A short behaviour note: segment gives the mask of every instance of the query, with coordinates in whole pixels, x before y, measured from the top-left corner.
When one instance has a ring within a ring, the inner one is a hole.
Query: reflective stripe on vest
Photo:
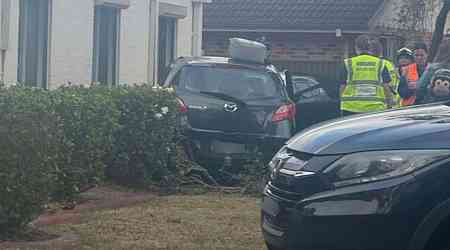
[[[341,99],[341,109],[352,112],[366,112],[384,110],[386,109],[384,88],[382,75],[385,64],[384,60],[368,55],[361,55],[344,61],[348,73],[347,80],[348,78],[347,85]]]

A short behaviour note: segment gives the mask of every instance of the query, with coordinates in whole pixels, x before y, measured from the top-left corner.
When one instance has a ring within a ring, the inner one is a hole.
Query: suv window
[[[190,92],[211,92],[224,94],[243,100],[253,100],[271,98],[280,98],[282,95],[280,88],[280,84],[278,84],[271,74],[267,72],[248,69],[240,67],[230,67],[226,65],[220,66],[199,66],[189,65],[182,68],[178,84],[178,88],[181,88]]]

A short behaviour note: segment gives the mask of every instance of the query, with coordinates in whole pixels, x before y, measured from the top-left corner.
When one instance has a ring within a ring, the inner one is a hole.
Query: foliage
[[[450,10],[450,0],[442,0],[443,4],[436,19],[431,45],[430,52],[429,61],[433,61],[437,54],[439,48],[444,36],[444,31],[446,24],[448,14]]]
[[[432,32],[433,36],[431,42],[429,60],[432,61],[436,55],[437,51],[446,31],[445,28],[448,14],[450,10],[450,0],[406,0],[395,2],[396,12],[398,14],[394,20],[396,25],[398,28],[398,33],[409,40],[413,41],[418,40],[423,40],[423,36],[425,32]]]
[[[119,121],[120,129],[116,131],[114,136],[115,140],[115,146],[113,152],[113,156],[108,171],[109,176],[119,183],[136,186],[145,186],[162,180],[162,177],[168,176],[174,169],[169,169],[168,167],[171,154],[176,151],[176,140],[178,137],[177,120],[178,114],[177,110],[178,106],[174,94],[170,91],[143,85],[144,86],[124,87],[119,88],[114,92],[116,104],[120,113]]]
[[[165,177],[177,174],[176,146],[179,133],[177,126],[178,116],[178,104],[172,91],[145,86],[124,86],[116,87],[96,86],[86,87],[74,86],[64,87],[51,91],[18,86],[8,88],[4,87],[0,88],[0,182],[0,239],[20,231],[42,211],[45,205],[50,199],[68,202],[75,201],[81,190],[102,180],[106,169],[114,180],[127,185],[142,186],[161,181]]]
[[[399,1],[395,3],[397,10],[397,14],[394,18],[395,22],[399,29],[405,31],[404,35],[417,35],[410,31],[414,31],[422,34],[430,30],[430,26],[433,22],[435,18],[435,12],[441,0],[406,0],[404,1]]]
[[[267,183],[270,174],[269,171],[268,166],[264,161],[262,157],[260,157],[250,163],[245,165],[242,172],[240,173],[241,185],[244,189],[243,188],[243,192],[251,194],[255,194],[259,195],[263,193],[264,188]]]
[[[118,122],[119,112],[116,108],[111,89],[103,86],[95,86],[88,88],[80,86],[73,86],[69,87],[63,87],[54,91],[51,95],[53,103],[52,107],[63,125],[65,144],[62,148],[58,164],[59,167],[56,190],[52,196],[57,200],[70,201],[74,200],[82,188],[90,186],[97,183],[103,179],[106,162],[112,151],[114,146],[114,139],[113,135],[119,126]]]
[[[56,160],[59,156],[59,147],[63,143],[61,125],[53,113],[47,109],[51,104],[46,91],[37,89],[15,87],[7,89],[2,87],[0,91],[0,134],[0,196],[2,200],[0,204],[0,239],[22,229],[42,211],[48,199],[48,194],[52,189],[56,178],[55,173],[57,169]]]

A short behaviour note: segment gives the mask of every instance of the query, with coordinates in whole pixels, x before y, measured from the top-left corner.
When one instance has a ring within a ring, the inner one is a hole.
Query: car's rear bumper
[[[185,131],[186,136],[191,140],[196,152],[197,156],[203,159],[221,161],[228,156],[234,161],[242,161],[253,160],[258,157],[258,153],[262,153],[265,160],[270,160],[275,153],[282,147],[289,138],[290,137],[280,137],[262,134],[240,133],[228,133],[219,131],[209,130],[190,129]],[[212,145],[216,142],[220,142],[224,146],[219,149],[215,149]],[[237,149],[235,148],[241,146],[242,150]],[[230,145],[228,149],[226,145]]]

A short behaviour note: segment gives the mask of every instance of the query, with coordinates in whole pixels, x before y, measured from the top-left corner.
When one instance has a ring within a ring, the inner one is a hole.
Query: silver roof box
[[[242,61],[254,63],[265,64],[266,59],[268,55],[268,51],[267,47],[263,44],[258,42],[244,39],[240,38],[231,38],[230,41],[229,52],[230,56],[233,60],[237,60]]]

